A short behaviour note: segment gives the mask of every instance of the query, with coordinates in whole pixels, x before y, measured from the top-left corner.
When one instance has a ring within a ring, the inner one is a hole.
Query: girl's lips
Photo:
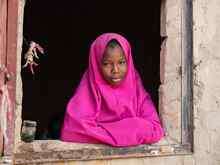
[[[112,82],[116,83],[121,81],[121,79],[119,78],[115,79],[111,79]]]

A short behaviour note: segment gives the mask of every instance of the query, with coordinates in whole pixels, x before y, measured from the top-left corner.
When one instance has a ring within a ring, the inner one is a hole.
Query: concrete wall
[[[57,163],[57,165],[97,165],[145,165],[149,164],[156,165],[220,165],[220,124],[219,120],[220,116],[220,84],[217,79],[220,79],[220,12],[220,0],[193,0],[193,17],[194,21],[193,34],[193,43],[194,51],[193,49],[194,65],[194,83],[193,87],[194,95],[194,154],[187,156],[140,158],[132,159],[119,159],[109,160],[87,161],[83,161],[63,162]],[[166,22],[168,29],[165,31],[172,33],[174,26],[169,26],[173,21],[177,21],[181,18],[171,17],[176,14],[171,14],[165,19],[170,21]],[[175,9],[179,9],[178,5],[180,5],[180,0],[167,0],[167,8],[172,9],[175,13]],[[171,48],[167,51],[173,54],[172,51],[178,51]],[[180,34],[173,34],[174,36]],[[49,165],[48,163],[43,165]],[[56,165],[54,162],[53,165]]]

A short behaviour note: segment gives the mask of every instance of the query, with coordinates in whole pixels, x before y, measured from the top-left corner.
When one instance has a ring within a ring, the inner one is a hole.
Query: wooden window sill
[[[187,145],[183,145],[173,142],[175,141],[168,140],[168,138],[164,138],[158,143],[151,145],[141,145],[133,147],[113,147],[105,145],[99,144],[72,143],[64,142],[57,140],[37,140],[31,143],[20,142],[17,147],[15,155],[15,164],[23,164],[49,162],[54,162],[76,160],[85,160],[104,159],[121,158],[136,157],[157,156],[180,155],[191,154],[191,148]]]

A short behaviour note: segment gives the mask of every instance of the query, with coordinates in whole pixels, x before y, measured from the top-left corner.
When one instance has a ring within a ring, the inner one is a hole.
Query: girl
[[[118,147],[123,146],[132,146],[142,144],[149,144],[157,142],[163,137],[164,133],[159,120],[157,113],[149,95],[145,90],[139,75],[133,64],[131,49],[127,40],[121,35],[114,33],[105,33],[98,37],[92,44],[90,48],[89,65],[75,93],[68,103],[61,132],[61,140],[70,142],[93,143],[103,143]]]

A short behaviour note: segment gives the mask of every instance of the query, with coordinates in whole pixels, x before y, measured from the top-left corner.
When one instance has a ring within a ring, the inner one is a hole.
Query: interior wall
[[[141,2],[136,3],[132,2],[113,1],[109,2],[98,0],[91,1],[87,0],[68,1],[64,3],[56,0],[52,3],[48,1],[39,0],[37,1],[27,1],[24,13],[24,32],[23,55],[28,48],[26,42],[33,40],[40,44],[46,51],[45,55],[40,55],[40,60],[36,61],[41,65],[35,68],[35,75],[33,76],[27,68],[21,70],[23,85],[23,108],[22,115],[23,119],[34,120],[38,122],[38,138],[44,138],[41,135],[55,117],[62,118],[67,102],[74,92],[88,63],[88,56],[90,44],[99,35],[105,32],[115,32],[121,34],[126,37],[131,44],[133,52],[133,57],[135,65],[142,77],[146,89],[151,95],[156,107],[158,104],[159,70],[160,36],[160,1],[149,1],[147,6]],[[52,136],[57,138],[57,133]]]

